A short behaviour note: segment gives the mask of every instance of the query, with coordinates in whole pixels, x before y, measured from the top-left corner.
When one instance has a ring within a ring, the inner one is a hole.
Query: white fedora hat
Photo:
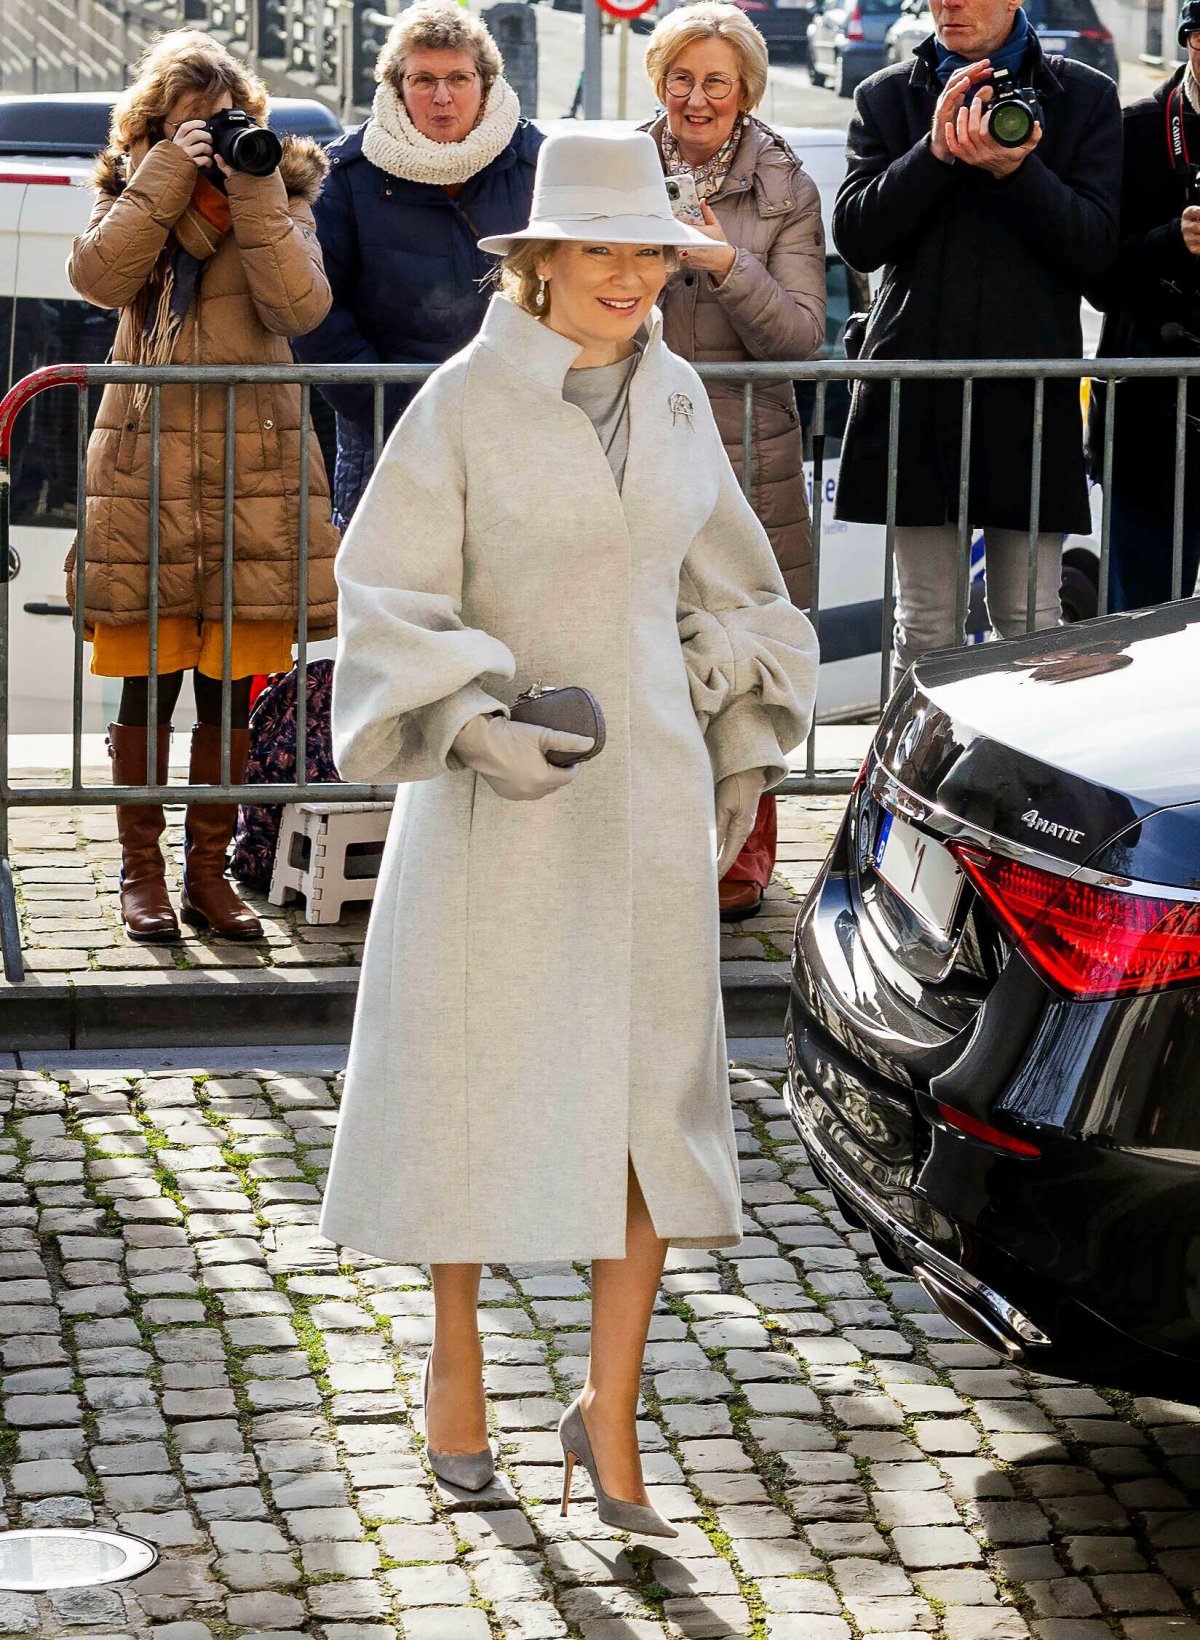
[[[652,138],[646,133],[599,134],[583,130],[553,134],[543,144],[538,155],[530,222],[526,228],[510,234],[485,237],[477,242],[483,251],[503,255],[520,242],[541,239],[682,246],[709,246],[712,241],[679,221],[671,213],[660,156]]]

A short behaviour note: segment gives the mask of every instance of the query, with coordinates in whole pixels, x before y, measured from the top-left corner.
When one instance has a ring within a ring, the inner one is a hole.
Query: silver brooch
[[[679,416],[684,417],[689,428],[692,428],[693,404],[689,397],[681,392],[676,392],[671,395],[667,403],[672,415],[672,423],[673,427],[677,425]]]

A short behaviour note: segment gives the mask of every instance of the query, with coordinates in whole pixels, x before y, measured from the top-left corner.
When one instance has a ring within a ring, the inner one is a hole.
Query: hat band
[[[566,218],[591,221],[634,216],[654,218],[666,222],[675,221],[666,204],[665,187],[661,183],[639,188],[619,189],[598,185],[546,185],[537,190],[533,201],[532,220]]]

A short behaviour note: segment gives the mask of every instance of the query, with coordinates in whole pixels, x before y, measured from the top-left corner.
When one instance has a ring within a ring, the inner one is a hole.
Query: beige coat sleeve
[[[132,302],[146,282],[175,223],[186,209],[195,186],[196,167],[176,143],[161,141],[150,150],[121,194],[99,193],[87,229],[74,240],[67,270],[73,288],[86,300],[102,308],[121,308]]]
[[[430,779],[460,765],[449,751],[462,725],[477,714],[508,710],[481,687],[484,674],[512,678],[516,660],[503,643],[462,621],[466,485],[461,436],[461,411],[466,367],[436,373],[412,402],[389,439],[344,538],[334,567],[339,590],[339,633],[332,706],[334,758],[343,777],[353,780],[386,782]]]
[[[278,170],[263,178],[236,171],[225,180],[235,236],[255,309],[266,330],[285,336],[304,335],[316,328],[328,313],[332,299],[311,208],[299,195],[290,198]]]
[[[826,300],[825,243],[818,190],[810,177],[798,167],[794,175],[795,205],[771,243],[765,262],[745,248],[739,248],[733,267],[719,285],[714,285],[716,297],[753,360],[803,360],[815,356],[824,341]]]
[[[694,709],[711,757],[714,783],[743,770],[762,769],[767,787],[779,784],[788,774],[787,753],[804,740],[810,728],[816,693],[818,654],[817,638],[806,616],[789,599],[766,533],[738,484],[714,425],[709,419],[713,466],[720,471],[720,488],[714,509],[692,542],[682,565],[677,620]]]

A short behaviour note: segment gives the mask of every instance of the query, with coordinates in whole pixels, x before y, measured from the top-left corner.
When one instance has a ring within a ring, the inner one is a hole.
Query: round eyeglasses
[[[469,94],[477,82],[479,77],[475,72],[458,71],[445,76],[437,76],[427,73],[416,73],[405,76],[405,84],[410,91],[421,96],[432,96],[436,91],[439,84],[445,84],[452,97],[460,97]]]
[[[701,88],[704,94],[710,101],[719,102],[729,97],[735,88],[736,81],[725,74],[714,73],[705,77],[701,83]],[[690,96],[696,84],[695,78],[691,73],[681,70],[673,70],[666,76],[665,89],[672,97],[685,98]]]

